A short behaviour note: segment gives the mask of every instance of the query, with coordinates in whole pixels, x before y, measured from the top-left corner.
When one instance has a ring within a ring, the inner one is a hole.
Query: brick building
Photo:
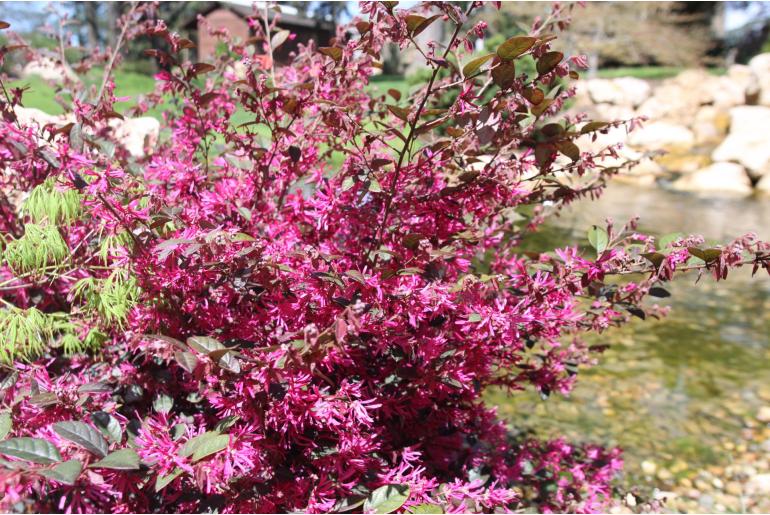
[[[248,3],[240,2],[205,2],[201,11],[196,14],[203,16],[208,25],[213,28],[227,28],[232,36],[244,41],[253,35],[248,23],[248,18],[263,16],[263,2]],[[278,26],[297,35],[295,39],[287,42],[279,48],[274,57],[277,63],[287,62],[291,52],[297,49],[297,44],[314,40],[318,46],[326,46],[331,38],[335,35],[335,22],[309,18],[292,13],[290,8],[282,6],[283,12],[279,14]],[[197,59],[202,60],[209,60],[215,53],[218,40],[201,26],[196,17],[187,26],[193,37],[197,39]],[[268,18],[271,22],[276,13],[269,9]]]

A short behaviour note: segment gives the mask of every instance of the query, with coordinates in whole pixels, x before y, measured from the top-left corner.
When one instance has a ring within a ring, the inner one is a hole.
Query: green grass
[[[621,67],[600,69],[597,74],[600,78],[634,77],[637,78],[651,80],[659,80],[673,77],[685,70],[683,67],[661,66],[643,66],[641,67]],[[714,75],[722,75],[726,72],[724,68],[709,68],[708,72]]]
[[[56,115],[63,114],[64,110],[55,98],[57,90],[38,76],[31,76],[26,78],[10,82],[10,87],[28,87],[23,96],[22,101],[24,106],[40,109],[50,114]],[[153,92],[155,80],[150,76],[131,72],[122,72],[115,75],[116,88],[115,97],[131,97],[131,101],[116,103],[116,111],[121,112],[135,105],[137,96]],[[85,76],[84,80],[87,85],[98,89],[102,79],[102,69],[93,69]],[[69,102],[69,97],[65,91],[59,93]],[[160,113],[150,113],[158,118]]]

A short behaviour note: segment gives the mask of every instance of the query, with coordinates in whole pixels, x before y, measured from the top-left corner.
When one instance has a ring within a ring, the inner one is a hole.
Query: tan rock
[[[151,148],[157,144],[160,130],[160,124],[157,119],[150,117],[139,117],[116,122],[115,136],[125,147],[133,157],[141,157],[147,154],[146,149]]]
[[[650,150],[675,149],[683,150],[691,148],[695,143],[695,137],[692,131],[685,126],[678,124],[665,121],[656,121],[648,123],[642,128],[631,133],[629,139],[629,144],[635,147]]]
[[[766,175],[759,180],[755,186],[755,190],[758,194],[766,196],[770,196],[770,174]]]
[[[41,77],[45,80],[60,83],[64,82],[65,78],[74,81],[79,81],[78,77],[70,67],[51,57],[43,57],[31,61],[24,66],[21,73],[22,77],[27,77],[34,75]]]
[[[681,178],[672,184],[673,189],[722,196],[750,196],[753,191],[750,179],[744,168],[740,165],[735,163],[717,162],[705,168]]]
[[[709,156],[704,154],[695,154],[691,152],[669,152],[656,158],[655,162],[668,171],[674,173],[686,174],[695,172],[711,164],[711,160]]]
[[[770,107],[754,106],[739,106],[730,110],[730,128],[728,136],[723,141],[712,153],[712,160],[717,161],[730,161],[739,163],[745,167],[754,178],[761,177],[770,171],[770,118]]]
[[[770,422],[770,406],[762,406],[758,411],[757,416],[756,414],[756,419],[761,422],[766,423]]]
[[[758,104],[766,106],[770,106],[770,53],[764,53],[756,56],[751,59],[748,64],[749,67],[755,75],[759,92],[758,99]]]
[[[721,142],[727,133],[730,122],[729,112],[724,109],[710,105],[707,105],[700,108],[695,115],[692,123],[690,127],[695,136],[695,143],[699,145],[710,144]]]
[[[605,103],[624,106],[637,107],[650,97],[652,89],[648,82],[634,77],[621,77],[614,79],[591,79],[586,82],[587,91],[591,99],[595,103]]]

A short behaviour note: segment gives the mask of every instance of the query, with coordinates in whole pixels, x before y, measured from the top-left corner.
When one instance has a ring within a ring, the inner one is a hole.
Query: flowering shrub
[[[559,116],[584,59],[555,51],[555,32],[566,27],[569,13],[558,6],[527,35],[510,38],[493,54],[477,56],[472,51],[485,26],[466,23],[480,3],[470,1],[466,10],[436,1],[404,11],[391,2],[363,3],[363,19],[341,29],[331,47],[302,46],[288,66],[274,67],[270,55],[291,36],[254,15],[255,40],[239,43],[217,32],[229,51],[213,63],[189,63],[181,55],[193,45],[152,19],[152,6],[133,9],[123,20],[125,39],[150,34],[166,44],[147,53],[160,62],[156,90],[130,114],[165,105],[160,141],[141,156],[132,155],[116,135],[115,98],[110,74],[119,52],[107,61],[104,85],[75,95],[68,124],[21,124],[17,112],[24,92],[3,86],[0,219],[4,247],[0,281],[0,359],[3,364],[0,423],[0,474],[3,510],[89,512],[226,512],[343,511],[432,513],[505,510],[596,511],[606,508],[621,461],[619,450],[535,439],[507,429],[481,397],[486,387],[535,388],[544,396],[570,391],[577,374],[601,348],[583,345],[580,335],[662,311],[642,299],[668,295],[661,285],[679,269],[705,269],[721,280],[731,267],[749,263],[768,269],[768,246],[748,235],[720,248],[706,248],[696,235],[662,243],[635,232],[634,223],[590,229],[591,249],[564,248],[541,254],[521,253],[519,243],[551,213],[578,198],[597,196],[617,167],[603,164],[618,148],[584,151],[578,145],[604,131],[637,123],[588,121],[579,116]],[[419,51],[431,72],[426,84],[408,96],[392,89],[386,97],[367,87],[385,43]],[[416,37],[432,23],[447,25],[448,44],[418,42]],[[517,73],[517,63],[527,58],[536,64],[534,74]],[[1,54],[27,49],[4,47]]]

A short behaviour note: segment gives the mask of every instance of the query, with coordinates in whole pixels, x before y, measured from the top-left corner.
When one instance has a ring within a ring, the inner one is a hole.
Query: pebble
[[[725,490],[729,495],[739,496],[743,494],[743,486],[739,482],[735,481],[730,481],[725,485]]]
[[[749,482],[747,484],[747,492],[751,494],[761,494],[766,495],[770,494],[770,474],[765,473],[763,474],[757,474],[750,478]]]
[[[655,475],[657,469],[657,465],[653,462],[649,460],[646,460],[641,463],[641,468],[644,474],[651,476]]]
[[[757,416],[756,414],[756,419],[761,422],[766,423],[770,422],[770,406],[762,406],[758,411]]]
[[[716,477],[712,479],[712,484],[716,489],[723,490],[725,486],[724,482],[720,479],[720,478]]]

